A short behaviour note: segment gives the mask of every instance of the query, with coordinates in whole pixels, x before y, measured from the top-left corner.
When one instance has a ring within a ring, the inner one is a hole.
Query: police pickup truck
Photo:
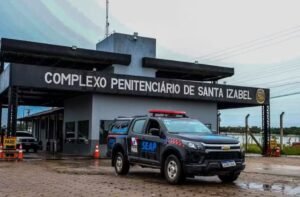
[[[185,112],[180,111],[162,110],[149,110],[150,116],[120,117],[115,120],[110,129],[108,137],[107,152],[107,156],[112,158],[112,165],[118,175],[124,175],[128,173],[131,165],[139,165],[143,167],[147,167],[160,169],[162,174],[170,184],[178,184],[187,177],[202,176],[210,176],[217,175],[224,182],[232,182],[236,180],[241,172],[245,167],[244,153],[238,140],[230,137],[214,134],[203,124],[199,120],[188,118]]]

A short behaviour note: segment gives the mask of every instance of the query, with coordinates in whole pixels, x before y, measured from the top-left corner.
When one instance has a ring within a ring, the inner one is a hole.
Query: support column
[[[4,63],[5,62],[1,61],[0,66],[0,73],[2,73],[4,69]]]
[[[262,108],[262,120],[263,138],[263,150],[262,154],[266,156],[267,156],[269,147],[270,147],[270,134],[271,136],[270,127],[270,105],[263,105]]]
[[[4,143],[3,142],[3,140],[4,134],[5,134],[3,129],[2,128],[2,103],[0,103],[0,144]]]
[[[3,130],[2,129],[2,103],[0,103],[0,130]],[[0,132],[1,132],[2,131],[0,131]]]
[[[17,87],[9,87],[8,94],[8,114],[7,129],[8,135],[12,136],[16,136],[17,122],[17,117],[18,99],[18,91]]]

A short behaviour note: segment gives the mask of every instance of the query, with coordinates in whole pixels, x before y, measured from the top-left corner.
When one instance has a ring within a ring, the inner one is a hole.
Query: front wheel
[[[239,177],[240,173],[230,173],[226,175],[218,175],[219,178],[222,182],[227,183],[231,183],[233,182]]]
[[[165,161],[164,168],[164,174],[167,181],[171,184],[177,184],[182,183],[180,182],[184,180],[184,176],[181,163],[178,158],[174,155],[169,155]]]
[[[118,152],[115,157],[114,162],[115,172],[119,175],[126,175],[129,171],[130,166],[128,161],[125,157],[122,152]]]

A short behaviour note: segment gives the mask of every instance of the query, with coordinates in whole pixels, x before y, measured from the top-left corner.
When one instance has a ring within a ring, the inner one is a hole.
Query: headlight
[[[194,142],[183,140],[182,139],[182,143],[186,146],[192,149],[199,150],[204,150],[204,148],[202,144],[200,143]]]

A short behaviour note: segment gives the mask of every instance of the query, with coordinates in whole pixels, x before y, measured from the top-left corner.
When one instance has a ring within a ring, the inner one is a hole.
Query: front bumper
[[[238,173],[245,169],[245,162],[244,164],[243,160],[235,160],[236,166],[232,167],[223,168],[221,162],[223,161],[221,160],[207,160],[200,164],[183,164],[186,175],[201,175],[203,176],[208,175],[206,176],[215,175],[222,175],[230,173]]]

